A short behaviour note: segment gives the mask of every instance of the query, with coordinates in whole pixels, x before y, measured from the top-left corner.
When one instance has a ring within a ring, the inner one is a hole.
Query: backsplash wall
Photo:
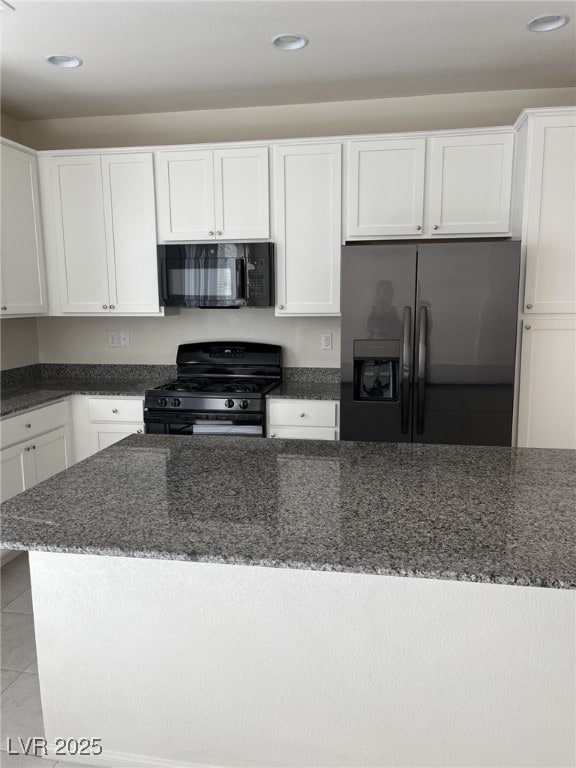
[[[39,354],[36,318],[13,319],[3,318],[0,324],[1,328],[1,345],[0,368],[3,370],[37,364],[39,360]]]
[[[255,309],[245,308],[238,310],[182,310],[180,314],[161,318],[109,317],[101,318],[69,317],[50,317],[37,319],[39,358],[40,363],[102,363],[175,364],[178,343],[207,340],[238,341],[257,341],[281,344],[283,348],[285,366],[338,368],[340,364],[340,317],[309,318],[276,318],[272,309]],[[107,343],[108,330],[128,331],[130,335],[130,346],[126,348],[108,348]],[[320,333],[333,333],[333,349],[320,350]]]

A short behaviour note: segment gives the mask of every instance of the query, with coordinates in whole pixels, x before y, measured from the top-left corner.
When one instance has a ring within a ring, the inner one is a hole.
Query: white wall
[[[175,364],[177,344],[203,340],[258,341],[282,344],[284,351],[284,364],[289,366],[318,367],[339,367],[340,319],[335,317],[317,318],[275,318],[273,309],[255,309],[245,308],[237,310],[184,310],[178,315],[161,318],[122,318],[118,317],[90,318],[55,317],[38,319],[38,338],[41,363],[110,363]],[[129,330],[131,347],[111,349],[107,346],[107,330]],[[333,351],[320,351],[320,333],[333,332]]]
[[[21,125],[23,143],[38,149],[58,149],[203,142],[333,135],[352,133],[386,132],[476,127],[512,124],[525,107],[565,106],[576,102],[576,88],[548,89],[449,94],[402,98],[294,105],[133,115],[103,116],[25,121]]]
[[[0,366],[2,370],[39,363],[39,354],[37,330],[35,317],[24,319],[1,319],[1,343]]]
[[[82,760],[97,765],[181,768],[195,766],[261,768],[449,768],[565,768],[575,765],[576,595],[574,591],[369,575],[130,558],[31,552],[30,558],[39,672],[46,736],[95,735],[101,738],[105,757]],[[293,477],[282,491],[288,505],[275,510],[285,537],[303,535],[291,503]],[[166,470],[155,463],[159,483],[166,483]]]
[[[7,138],[20,143],[22,142],[21,129],[21,123],[5,113],[0,113],[0,135],[5,138]]]

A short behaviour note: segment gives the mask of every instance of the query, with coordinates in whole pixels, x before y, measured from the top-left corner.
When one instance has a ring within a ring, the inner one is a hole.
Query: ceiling
[[[546,0],[8,0],[16,11],[0,13],[2,37],[2,110],[18,120],[98,115],[131,114],[412,96],[445,93],[564,87],[576,85],[576,1]],[[552,13],[572,16],[570,24],[552,33],[529,33],[524,26],[533,17]],[[307,35],[311,44],[298,52],[273,49],[269,38],[281,32],[295,32]],[[85,60],[79,69],[59,69],[44,62],[46,56],[57,53],[74,54]]]

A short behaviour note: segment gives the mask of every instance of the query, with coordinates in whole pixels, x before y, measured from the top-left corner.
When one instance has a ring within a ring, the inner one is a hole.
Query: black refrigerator
[[[519,241],[451,242],[419,244],[372,244],[346,245],[342,250],[341,428],[341,440],[353,440],[479,445],[511,445],[520,252]]]

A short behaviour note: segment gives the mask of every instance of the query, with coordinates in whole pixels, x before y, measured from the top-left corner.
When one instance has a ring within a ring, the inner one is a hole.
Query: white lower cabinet
[[[69,422],[69,410],[67,401],[55,404],[23,413],[3,421],[0,458],[2,466],[1,489],[1,497],[3,501],[67,468],[72,462],[72,455]]]
[[[77,395],[72,398],[72,409],[76,451],[77,460],[81,460],[115,443],[132,434],[144,432],[143,413],[143,397],[117,397],[94,397]]]
[[[531,317],[523,320],[518,418],[518,446],[527,447],[576,449],[576,318],[556,319],[543,319]]]
[[[334,401],[300,400],[276,399],[270,398],[267,402],[267,437],[273,438],[335,440],[339,440],[339,403]]]
[[[69,467],[73,462],[72,444],[69,423],[69,411],[68,402],[62,402],[37,409],[6,419],[2,423],[0,461],[1,469],[0,498],[2,502]],[[11,558],[10,550],[2,550],[1,558],[2,564]]]

